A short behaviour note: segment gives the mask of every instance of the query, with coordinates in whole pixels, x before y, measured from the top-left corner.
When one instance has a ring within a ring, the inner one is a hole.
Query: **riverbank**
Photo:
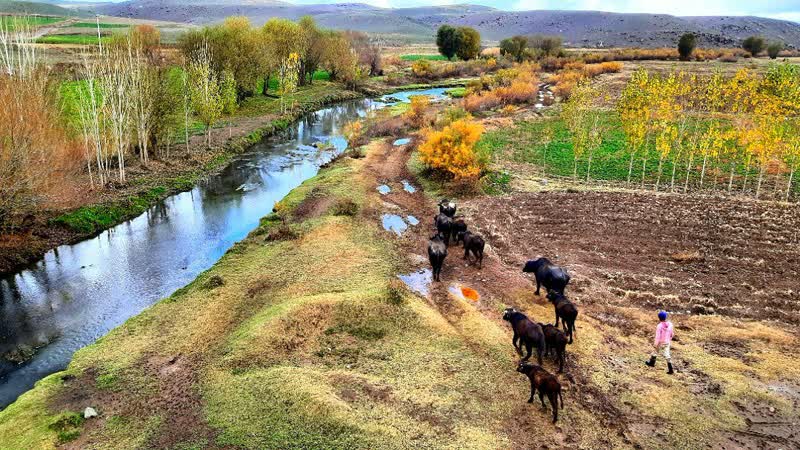
[[[292,99],[295,106],[285,113],[280,113],[280,99],[260,96],[252,98],[245,102],[235,116],[225,118],[213,130],[211,147],[205,146],[203,133],[190,135],[189,151],[184,143],[170,148],[170,158],[163,161],[155,160],[145,167],[136,160],[128,163],[128,183],[106,189],[88,190],[88,175],[78,185],[66,188],[58,206],[46,207],[30,218],[27,229],[23,233],[3,235],[0,241],[0,276],[16,272],[37,261],[47,252],[59,246],[75,243],[92,237],[113,226],[138,216],[155,204],[172,195],[189,190],[201,179],[225,167],[234,157],[265,138],[285,130],[300,118],[323,107],[365,96],[380,96],[402,91],[438,87],[463,86],[469,79],[455,79],[429,84],[418,84],[402,86],[385,86],[379,83],[369,83],[357,92],[344,89],[338,84],[322,81],[301,89]]]
[[[45,208],[29,219],[29,228],[23,234],[5,235],[0,240],[0,276],[15,272],[37,261],[48,251],[59,246],[78,242],[92,237],[113,226],[135,217],[169,196],[192,189],[197,181],[225,167],[234,157],[265,138],[285,130],[302,117],[323,107],[349,100],[362,98],[363,94],[343,89],[339,84],[318,81],[314,85],[304,88],[294,96],[295,106],[285,113],[279,111],[280,100],[268,97],[257,97],[246,102],[235,116],[225,118],[213,129],[211,146],[206,146],[203,133],[191,135],[188,148],[185,144],[174,145],[170,150],[170,157],[163,160],[155,160],[145,167],[137,159],[128,164],[128,183],[103,189],[88,190],[88,175],[77,185],[66,189],[65,196],[67,200],[57,207]]]

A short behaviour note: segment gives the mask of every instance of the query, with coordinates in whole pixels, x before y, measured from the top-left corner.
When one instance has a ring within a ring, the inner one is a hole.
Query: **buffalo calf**
[[[568,341],[566,335],[555,325],[539,323],[545,336],[546,347],[545,352],[545,356],[549,356],[550,352],[553,351],[556,357],[556,361],[559,365],[558,373],[562,373],[564,363],[566,346]]]
[[[569,336],[569,343],[573,344],[573,337],[575,330],[575,322],[578,315],[578,309],[564,294],[552,291],[547,295],[547,299],[554,305],[556,318],[555,321],[555,325],[557,328],[560,319],[561,319],[564,330]]]
[[[482,262],[484,254],[485,244],[484,239],[480,236],[467,231],[457,234],[457,242],[463,242],[464,254],[464,259],[468,259],[470,252],[474,255],[480,267],[482,268]]]
[[[557,378],[548,372],[540,366],[520,361],[516,371],[526,375],[529,378],[531,387],[531,394],[528,403],[533,403],[536,390],[538,389],[539,393],[539,397],[543,408],[545,408],[544,398],[545,394],[548,398],[553,411],[553,424],[557,422],[558,417],[559,399],[561,404],[561,408],[563,411],[563,397],[561,391],[561,386]]]
[[[528,354],[522,360],[527,361],[531,356],[533,347],[537,348],[537,359],[539,364],[542,365],[542,355],[546,345],[544,334],[541,327],[536,323],[532,322],[526,315],[513,308],[507,308],[504,313],[503,319],[511,323],[513,334],[512,344],[519,355],[522,355],[522,345],[525,345]]]

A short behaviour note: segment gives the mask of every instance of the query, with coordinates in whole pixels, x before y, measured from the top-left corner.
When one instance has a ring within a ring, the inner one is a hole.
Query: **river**
[[[95,238],[53,249],[31,268],[0,279],[0,409],[5,408],[42,378],[65,368],[77,350],[91,344],[128,319],[187,284],[218,261],[234,244],[247,236],[272,209],[274,204],[303,182],[317,174],[320,168],[348,147],[341,130],[346,123],[386,104],[378,100],[365,99],[347,102],[320,110],[302,119],[288,132],[262,141],[237,158],[218,174],[207,178],[189,191],[169,197],[139,216],[105,231]],[[393,94],[397,100],[407,102],[412,95],[428,95],[442,99],[445,88]],[[31,359],[21,357],[21,348],[28,352],[37,349]],[[319,149],[312,145],[317,142],[328,143],[330,147]]]

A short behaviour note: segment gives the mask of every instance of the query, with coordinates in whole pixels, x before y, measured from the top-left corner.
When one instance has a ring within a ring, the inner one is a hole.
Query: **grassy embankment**
[[[283,199],[280,214],[266,217],[259,228],[198,279],[77,354],[67,371],[46,378],[0,415],[0,441],[8,448],[50,448],[63,441],[77,446],[199,448],[225,446],[248,448],[511,448],[544,443],[551,446],[693,448],[715,442],[724,432],[746,428],[738,404],[758,403],[785,415],[793,407],[769,391],[785,377],[800,376],[785,350],[795,345],[793,336],[758,323],[733,323],[719,316],[682,319],[675,351],[687,373],[670,377],[640,364],[649,347],[652,315],[629,307],[584,306],[577,342],[569,348],[569,370],[576,384],[566,381],[566,407],[561,416],[561,429],[550,426],[548,413],[526,403],[528,385],[514,370],[509,331],[497,316],[508,299],[536,318],[552,317],[552,306],[530,301],[529,287],[513,267],[493,293],[486,285],[481,306],[456,299],[424,301],[392,282],[397,271],[408,270],[399,250],[401,242],[378,230],[375,214],[384,200],[374,191],[375,175],[367,173],[370,153],[384,148],[373,144],[366,159],[338,161]],[[706,342],[746,349],[746,359],[708,352]],[[97,407],[102,417],[85,422],[77,417],[84,406]],[[624,320],[626,332],[621,334],[614,321],[596,319],[597,315]],[[603,423],[629,427],[625,437]]]
[[[9,448],[50,448],[60,441],[90,442],[115,448],[146,447],[168,435],[177,448],[200,448],[211,444],[201,428],[209,427],[217,433],[213,444],[260,448],[407,448],[416,444],[481,448],[506,444],[496,418],[505,404],[491,403],[485,394],[497,379],[499,352],[471,349],[451,326],[424,301],[389,283],[401,264],[390,240],[373,224],[366,224],[362,212],[381,203],[358,171],[364,160],[343,160],[292,192],[283,202],[283,220],[275,215],[265,218],[260,228],[196,281],[123,325],[95,344],[79,352],[66,372],[49,376],[0,415],[0,441]],[[167,384],[186,383],[187,377],[180,371],[190,371],[196,384],[179,388],[199,397],[196,411],[170,411]],[[293,210],[316,199],[327,199],[331,207],[304,219],[291,220]],[[84,402],[96,406],[104,416],[94,422],[68,421]],[[475,340],[503,335],[502,329],[491,323],[475,330]],[[197,413],[195,427],[175,428],[173,414],[190,415]],[[78,384],[89,397],[75,404],[63,401]],[[178,357],[175,368],[153,367],[153,362]],[[266,236],[291,236],[291,240],[264,242]],[[224,284],[209,284],[218,277]]]

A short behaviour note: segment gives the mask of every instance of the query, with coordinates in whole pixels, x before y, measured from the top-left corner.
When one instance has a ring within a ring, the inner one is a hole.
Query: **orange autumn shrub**
[[[500,87],[496,89],[496,94],[504,105],[518,104],[527,103],[537,99],[538,95],[538,84],[534,82],[522,80],[517,80],[507,87]]]
[[[480,81],[469,85],[468,94],[464,100],[463,107],[470,112],[474,112],[490,110],[500,106],[532,102],[537,99],[539,88],[539,77],[540,65],[531,63],[525,63],[512,68],[499,70],[493,77],[482,77]]]
[[[617,73],[622,71],[623,65],[621,62],[615,62],[606,62],[595,64],[589,64],[583,67],[583,71],[584,75],[589,78],[592,78],[602,74],[609,73]]]
[[[414,127],[421,128],[425,126],[430,125],[431,121],[430,114],[430,108],[431,104],[429,96],[412,96],[410,99],[410,105],[408,110],[405,114],[405,117]]]
[[[464,118],[456,121],[445,127],[440,131],[431,130],[425,133],[424,141],[419,147],[420,160],[432,169],[446,173],[457,180],[474,179],[480,176],[485,164],[475,151],[475,147],[484,130],[482,125],[468,118]]]
[[[465,110],[472,113],[481,111],[485,111],[493,109],[501,105],[502,101],[495,91],[483,91],[485,92],[474,93],[467,96],[463,99],[463,106]]]

